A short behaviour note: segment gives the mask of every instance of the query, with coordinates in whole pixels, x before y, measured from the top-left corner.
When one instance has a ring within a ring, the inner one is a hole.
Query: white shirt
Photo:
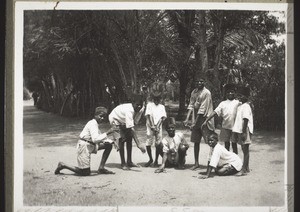
[[[161,104],[156,105],[155,103],[151,102],[150,101],[147,105],[145,113],[145,116],[149,115],[151,115],[149,116],[153,118],[153,124],[156,125],[157,125],[157,124],[162,117],[167,117],[166,113],[165,106]]]
[[[245,103],[241,105],[237,108],[237,113],[234,125],[232,129],[232,131],[238,133],[242,133],[244,121],[243,119],[245,118],[248,119],[248,126],[250,133],[254,134],[253,133],[253,117],[252,110],[249,104],[247,103]]]
[[[176,132],[174,137],[173,138],[167,135],[167,136],[162,139],[163,148],[163,152],[167,154],[170,149],[174,149],[176,153],[178,150],[178,148],[181,143],[186,144],[188,144],[187,143],[184,137],[183,133],[179,132]]]
[[[101,133],[99,126],[96,120],[94,118],[87,123],[80,134],[80,138],[82,138],[86,140],[94,142],[97,141],[101,141],[101,140],[105,141],[105,140],[109,138],[107,138],[107,134],[105,133]]]
[[[215,147],[213,149],[209,165],[215,168],[220,167],[226,164],[229,164],[233,166],[237,171],[240,171],[242,168],[242,161],[236,153],[230,152],[223,146],[218,143],[217,143]]]
[[[222,128],[232,130],[235,120],[238,106],[241,104],[238,100],[228,100],[228,99],[226,100],[221,102],[218,106],[214,111],[216,112],[218,116],[223,118],[222,124]]]
[[[113,109],[111,113],[109,115],[109,121],[111,125],[115,124],[116,125],[126,125],[126,128],[130,128],[134,127],[134,109],[131,103],[125,103],[127,104],[122,104]]]

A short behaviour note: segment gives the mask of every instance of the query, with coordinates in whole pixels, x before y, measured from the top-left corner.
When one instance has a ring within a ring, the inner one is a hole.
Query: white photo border
[[[48,207],[37,206],[33,207],[23,206],[23,131],[23,88],[19,85],[23,85],[23,53],[24,17],[24,11],[29,10],[65,10],[112,10],[145,9],[149,10],[166,9],[200,9],[204,10],[211,9],[234,10],[256,10],[279,11],[286,11],[286,24],[286,79],[285,96],[286,106],[285,115],[286,119],[285,132],[285,192],[285,205],[283,208],[261,207],[242,207],[243,211],[259,211],[263,212],[272,211],[285,211],[293,209],[294,169],[294,67],[294,39],[293,16],[293,4],[289,3],[237,3],[203,2],[154,2],[123,2],[56,2],[16,1],[14,5],[14,33],[13,76],[13,100],[14,104],[13,115],[13,121],[14,125],[13,134],[14,141],[13,150],[13,195],[13,211],[110,211],[163,211],[183,211],[187,212],[210,211],[241,211],[241,208],[227,207],[136,207],[122,207],[118,206],[112,207],[56,207],[46,206]]]

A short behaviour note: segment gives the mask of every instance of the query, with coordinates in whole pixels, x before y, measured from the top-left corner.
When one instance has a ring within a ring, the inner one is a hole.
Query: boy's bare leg
[[[244,173],[250,172],[249,167],[249,156],[250,158],[249,151],[249,144],[245,144],[243,145],[242,146],[243,153],[244,155],[243,168],[242,168]]]
[[[232,148],[234,153],[237,154],[238,154],[238,150],[237,143],[232,143]]]
[[[133,163],[132,160],[132,139],[129,140],[129,138],[126,143],[127,157],[127,166],[130,167],[139,167],[138,165]]]
[[[185,158],[187,149],[185,147],[181,146],[180,148],[179,146],[178,155],[179,156],[178,163],[178,167],[179,169],[183,169],[185,168],[184,166],[185,162]]]
[[[68,165],[62,162],[59,162],[57,167],[55,171],[55,174],[60,174],[60,171],[64,169],[67,169],[79,175],[81,175],[81,170],[77,167]]]
[[[149,167],[153,162],[152,153],[151,146],[146,146],[147,153],[149,157],[149,161],[145,164],[145,167]]]
[[[100,164],[98,169],[98,173],[101,174],[113,174],[115,173],[104,168],[106,162],[109,156],[112,149],[112,144],[107,143],[103,144],[104,143],[100,144],[99,143],[99,148],[98,148],[99,150],[104,149],[104,150]]]
[[[225,147],[229,152],[230,150],[230,142],[226,141],[228,142],[224,142],[225,146]]]
[[[195,162],[194,166],[191,167],[191,170],[194,170],[200,167],[199,163],[199,159],[200,145],[200,141],[196,143],[195,141],[194,146],[194,156]],[[202,138],[198,139],[201,140],[201,139]]]
[[[125,162],[124,147],[124,142],[120,140],[119,145],[119,150],[121,161],[121,168],[124,170],[128,170],[129,168],[127,166]]]
[[[155,160],[153,166],[154,167],[158,167],[158,159],[159,155],[162,155],[162,147],[159,143],[159,145],[157,145],[155,149],[156,149],[155,156]]]

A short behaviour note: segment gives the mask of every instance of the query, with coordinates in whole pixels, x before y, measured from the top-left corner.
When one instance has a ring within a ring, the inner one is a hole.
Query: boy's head
[[[194,84],[196,88],[201,89],[203,89],[205,84],[205,79],[204,78],[200,78],[195,80],[194,79]]]
[[[154,104],[157,105],[160,103],[162,96],[161,92],[155,91],[153,93],[152,91],[152,96]]]
[[[170,137],[174,137],[175,135],[176,122],[174,117],[168,117],[165,121],[165,128],[167,132]]]
[[[94,116],[95,120],[99,123],[103,122],[107,116],[107,114],[108,110],[104,107],[102,106],[100,106],[96,108],[95,111]]]
[[[132,101],[131,101],[135,112],[139,112],[141,109],[143,105],[143,96],[138,94],[133,94],[132,99]]]
[[[239,95],[239,100],[243,103],[247,102],[250,95],[250,88],[246,86],[241,86],[239,89],[238,93]]]
[[[233,84],[229,84],[231,83],[227,84],[224,86],[224,88],[226,96],[227,99],[232,100],[235,98],[235,94],[236,86]]]
[[[212,147],[216,147],[215,146],[218,142],[218,136],[214,131],[213,133],[209,135],[207,141],[208,139],[208,145]]]

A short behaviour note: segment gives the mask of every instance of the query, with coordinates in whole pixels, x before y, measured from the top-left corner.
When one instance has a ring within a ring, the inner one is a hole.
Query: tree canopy
[[[129,100],[130,94],[140,92],[143,85],[150,87],[152,83],[159,81],[163,83],[179,81],[179,116],[185,112],[189,93],[193,87],[192,80],[200,76],[207,79],[207,87],[211,90],[215,107],[221,101],[224,84],[231,82],[248,84],[252,90],[251,100],[254,106],[256,124],[261,128],[284,129],[285,57],[285,48],[284,43],[277,43],[272,36],[284,33],[284,24],[269,12],[265,11],[234,11],[212,10],[160,10],[68,11],[29,10],[24,13],[24,86],[31,91],[39,92],[40,97],[38,107],[44,110],[70,116],[88,116],[92,114],[95,107],[103,104],[111,109],[118,104]]]

